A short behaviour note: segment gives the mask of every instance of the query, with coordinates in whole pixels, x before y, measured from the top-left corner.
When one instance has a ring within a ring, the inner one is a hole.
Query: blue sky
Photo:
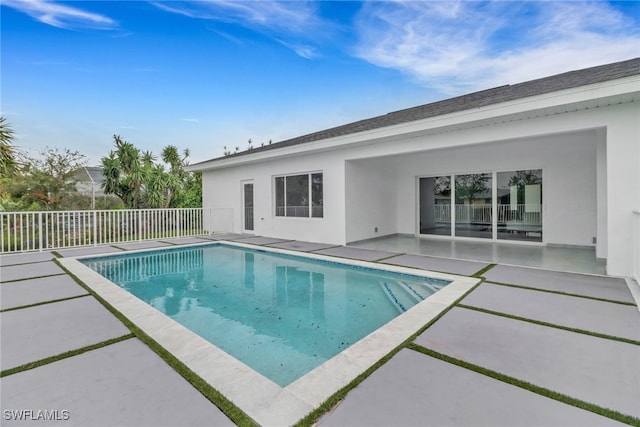
[[[114,133],[156,155],[168,144],[191,150],[191,163],[223,155],[223,147],[246,149],[249,137],[256,145],[271,140],[278,141],[384,113],[492,87],[640,56],[640,2],[569,2],[375,1],[364,2],[250,1],[81,1],[1,0],[1,113],[14,128],[17,145],[34,155],[49,146],[81,151],[94,165],[112,149]]]

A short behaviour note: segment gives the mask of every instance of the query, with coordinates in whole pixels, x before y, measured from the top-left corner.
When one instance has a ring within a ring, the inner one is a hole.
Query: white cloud
[[[156,1],[151,4],[167,12],[179,14],[193,18],[235,24],[268,35],[303,58],[309,59],[317,57],[316,48],[310,44],[313,40],[322,36],[332,24],[321,19],[317,12],[317,4],[311,1],[273,1],[269,0],[251,1],[223,0],[209,0],[205,1],[166,2]],[[228,34],[213,30],[220,35],[239,44],[238,38],[231,38]],[[301,38],[310,42],[301,42]]]
[[[315,47],[309,45],[294,43],[286,42],[282,40],[278,40],[281,44],[293,51],[298,55],[306,59],[313,59],[319,56]]]
[[[180,120],[182,121],[194,123],[199,123],[199,119],[195,118],[181,118]]]
[[[73,7],[49,1],[41,0],[3,0],[3,5],[13,8],[22,12],[41,22],[55,27],[67,29],[83,28],[106,29],[112,29],[117,27],[117,23],[110,18],[99,14],[89,12]]]
[[[387,3],[375,2],[366,3],[357,18],[356,26],[360,40],[354,54],[378,66],[399,70],[412,76],[425,85],[450,95],[522,81],[580,68],[631,58],[640,55],[640,32],[633,21],[605,2],[482,2],[396,2]]]
[[[283,2],[266,0],[260,1],[214,0],[206,0],[206,1],[164,2],[160,1],[152,2],[156,7],[169,12],[180,14],[194,18],[236,23],[247,26],[263,28],[269,28],[283,31],[299,33],[306,31],[317,20],[315,15],[316,7],[312,1],[287,1]]]

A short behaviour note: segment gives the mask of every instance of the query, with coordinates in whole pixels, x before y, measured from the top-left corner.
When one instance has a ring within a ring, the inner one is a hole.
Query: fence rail
[[[20,252],[97,245],[164,238],[181,237],[228,232],[232,231],[233,221],[233,212],[231,208],[185,208],[181,209],[94,210],[74,211],[4,212],[0,212],[0,253]]]
[[[523,204],[514,205],[504,204],[497,204],[497,223],[512,223],[536,225],[541,225],[541,210],[539,204],[533,204],[529,205]],[[469,204],[459,204],[455,206],[455,215],[456,223],[481,223],[492,224],[492,204],[479,204],[475,205]],[[434,205],[434,210],[435,220],[439,222],[447,221],[451,220],[451,204]]]
[[[638,210],[633,212],[633,229],[632,233],[633,245],[633,272],[634,278],[636,282],[640,283],[640,210]]]

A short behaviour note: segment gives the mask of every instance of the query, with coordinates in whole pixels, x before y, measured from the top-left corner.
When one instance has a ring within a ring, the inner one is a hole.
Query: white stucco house
[[[444,239],[476,239],[517,244],[587,246],[595,248],[596,257],[606,259],[608,275],[633,276],[635,246],[637,247],[640,201],[640,58],[579,70],[517,84],[507,85],[379,116],[195,164],[189,170],[203,172],[203,207],[233,207],[235,231],[271,237],[341,244],[395,234],[404,234]]]

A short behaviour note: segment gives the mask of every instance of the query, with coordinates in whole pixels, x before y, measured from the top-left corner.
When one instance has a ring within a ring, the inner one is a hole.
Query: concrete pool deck
[[[498,265],[481,274],[486,280],[350,392],[338,406],[319,418],[319,425],[593,425],[614,425],[617,421],[579,407],[581,402],[591,403],[591,409],[605,408],[640,419],[640,314],[624,279],[589,275],[569,274],[526,268],[514,268]],[[4,425],[231,425],[229,418],[133,334],[130,330],[54,263],[55,254],[43,252],[0,256],[0,280],[2,348],[0,390]],[[320,253],[333,247],[311,242],[279,241],[238,234],[205,238],[198,237],[72,249],[57,251],[62,256],[75,256],[203,242],[222,239]],[[488,262],[473,264],[458,260],[423,257],[348,247],[331,251],[334,255],[460,274],[464,269],[469,275],[490,266]],[[30,422],[8,419],[6,411],[45,410],[69,411],[69,419],[43,423],[41,419]],[[50,362],[29,370],[28,363],[50,359]],[[264,425],[282,425],[275,420]],[[549,391],[570,397],[557,397]]]

